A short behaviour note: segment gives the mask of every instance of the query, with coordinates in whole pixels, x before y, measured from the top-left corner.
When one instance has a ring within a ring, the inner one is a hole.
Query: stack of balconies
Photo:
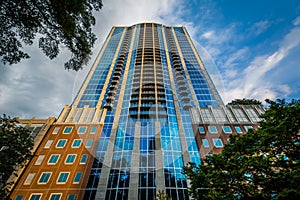
[[[131,28],[128,28],[128,30],[125,37],[119,56],[117,60],[116,68],[115,68],[114,72],[108,92],[107,91],[106,103],[103,108],[108,108],[106,109],[111,110],[113,107],[113,103],[115,100],[119,84],[123,71],[125,67],[125,61],[126,53],[128,52],[130,36],[131,34]]]
[[[181,102],[183,106],[183,108],[187,110],[188,109],[192,107],[190,103],[190,99],[188,95],[188,92],[185,79],[183,73],[182,67],[181,67],[179,55],[177,53],[177,49],[175,48],[175,44],[173,39],[171,29],[169,28],[167,28],[167,32],[168,40],[170,45],[171,55],[172,65],[175,71],[175,74],[177,86],[178,87],[181,99]]]

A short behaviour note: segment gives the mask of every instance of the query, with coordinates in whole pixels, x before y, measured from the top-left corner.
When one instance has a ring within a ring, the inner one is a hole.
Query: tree
[[[96,39],[95,35],[90,27],[95,25],[95,19],[92,12],[94,10],[99,11],[102,7],[102,0],[15,0],[0,0],[0,39],[1,37],[0,54],[1,62],[5,64],[14,64],[19,62],[23,59],[29,58],[28,54],[22,51],[23,44],[32,46],[34,38],[39,37],[39,46],[45,55],[52,59],[56,57],[59,53],[60,49],[59,45],[63,45],[68,48],[71,53],[71,59],[65,63],[65,69],[70,69],[77,70],[81,69],[83,65],[87,63],[92,52],[91,49]]]
[[[9,178],[14,172],[16,170],[24,165],[32,156],[31,150],[33,146],[33,139],[30,134],[29,130],[21,126],[16,125],[17,121],[3,115],[3,117],[0,117],[0,190],[1,188],[0,195],[0,199],[4,199],[8,198],[8,186],[13,183],[9,183],[7,182]]]
[[[164,190],[158,190],[157,194],[156,195],[155,200],[171,200],[171,198],[166,194]]]
[[[242,99],[236,99],[229,103],[227,104],[230,105],[263,105],[261,104],[263,103],[258,100],[252,99],[248,99],[244,98]]]
[[[269,109],[262,115],[262,119],[260,126],[257,130],[250,130],[246,135],[232,135],[228,144],[224,146],[222,153],[213,155],[208,157],[204,160],[202,165],[198,166],[192,163],[184,167],[184,172],[191,181],[191,186],[189,190],[192,196],[197,199],[290,199],[299,199],[300,195],[300,112],[300,100],[292,100],[289,104],[283,100],[272,101],[266,100],[270,105]]]

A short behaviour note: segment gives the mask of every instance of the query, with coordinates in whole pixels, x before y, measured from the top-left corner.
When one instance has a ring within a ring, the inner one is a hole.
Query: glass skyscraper
[[[201,159],[207,155],[218,151],[227,141],[227,133],[243,133],[259,120],[258,116],[263,110],[257,107],[224,106],[222,101],[207,72],[204,65],[193,44],[185,27],[174,27],[153,23],[142,23],[127,27],[113,27],[74,101],[71,106],[65,106],[56,122],[51,127],[27,168],[16,185],[11,197],[15,199],[54,199],[138,199],[153,200],[160,189],[173,199],[189,199],[187,189],[188,181],[182,173],[183,166],[190,162],[201,164]]]

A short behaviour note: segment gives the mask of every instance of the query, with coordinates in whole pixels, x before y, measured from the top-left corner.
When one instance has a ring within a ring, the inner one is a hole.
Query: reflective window
[[[212,133],[218,133],[216,126],[208,126],[209,132]]]
[[[53,142],[53,140],[48,140],[44,147],[45,148],[50,148],[50,147]]]
[[[51,200],[60,200],[61,196],[61,194],[51,194],[50,198],[48,199]]]
[[[95,134],[97,129],[96,125],[95,127],[94,125],[91,129],[90,134]]]
[[[85,126],[81,126],[80,128],[79,126],[78,133],[79,134],[85,134],[87,129],[87,127]]]
[[[35,173],[29,173],[24,183],[24,185],[29,185],[32,181],[35,175]]]
[[[223,144],[221,139],[213,139],[214,146],[217,147],[223,147]]]
[[[73,183],[79,183],[82,175],[82,172],[76,172]]]
[[[62,139],[58,140],[58,141],[56,145],[56,148],[63,148],[65,145],[67,140],[65,139]]]
[[[251,126],[244,126],[245,130],[248,131],[251,129],[253,129],[253,127]]]
[[[52,133],[53,134],[57,134],[60,128],[61,127],[55,127],[55,128]]]
[[[60,184],[66,183],[70,173],[68,172],[60,172],[59,176],[57,180],[57,183]]]
[[[209,147],[209,143],[207,139],[202,139],[203,146],[205,147]]]
[[[231,126],[222,126],[222,128],[225,134],[226,133],[232,133],[232,131],[230,127]]]
[[[38,180],[38,184],[46,184],[49,180],[51,176],[52,173],[50,172],[43,172],[40,177],[39,182]]]
[[[42,162],[45,156],[46,155],[39,155],[39,156],[36,161],[35,164],[36,165],[41,165]]]
[[[68,194],[67,200],[75,200],[75,194]]]
[[[22,200],[23,199],[23,195],[19,195],[14,199],[17,200]]]
[[[75,161],[77,155],[75,154],[68,154],[65,161],[65,164],[73,164]]]
[[[80,147],[81,143],[82,143],[82,139],[74,139],[72,146],[72,148],[76,148]]]
[[[205,130],[203,126],[199,126],[198,128],[200,133],[203,133],[201,134],[205,133]]]
[[[29,199],[30,200],[40,200],[42,195],[43,194],[37,194],[33,193],[33,195],[32,193]]]
[[[92,146],[93,141],[94,140],[91,139],[87,140],[85,147],[86,146],[88,148]]]
[[[85,164],[87,161],[88,155],[87,154],[83,154],[80,161],[80,164]]]
[[[243,133],[242,129],[240,128],[242,127],[236,126],[235,125],[235,129],[237,133]]]
[[[71,126],[67,126],[64,128],[64,132],[62,133],[67,134],[71,133],[73,127]]]
[[[59,154],[52,154],[49,159],[48,162],[49,165],[53,164],[52,165],[56,164],[60,156]]]

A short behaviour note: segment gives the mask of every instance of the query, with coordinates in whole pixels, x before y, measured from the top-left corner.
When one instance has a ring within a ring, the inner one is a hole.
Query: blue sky
[[[43,55],[37,47],[37,41],[33,46],[24,48],[31,55],[31,59],[24,61],[17,65],[9,66],[0,65],[0,113],[5,113],[13,117],[17,116],[30,118],[34,116],[41,117],[58,116],[65,104],[71,104],[86,74],[93,62],[112,26],[128,26],[142,22],[155,22],[169,25],[186,26],[186,27],[205,63],[207,68],[225,103],[237,98],[254,98],[262,101],[267,98],[273,99],[280,98],[300,98],[300,0],[253,0],[249,1],[235,0],[147,0],[103,0],[104,6],[102,10],[96,14],[97,22],[94,30],[98,38],[93,50],[94,54],[88,65],[82,71],[76,72],[64,70],[63,64],[70,55],[63,47],[58,59],[50,60]]]

